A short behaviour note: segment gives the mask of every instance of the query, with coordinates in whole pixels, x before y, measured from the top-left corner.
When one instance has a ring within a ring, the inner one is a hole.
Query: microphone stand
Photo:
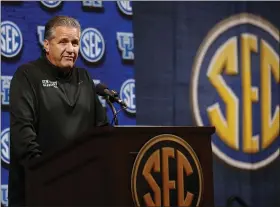
[[[110,107],[112,111],[113,115],[113,117],[114,125],[118,125],[119,123],[118,124],[117,112],[114,106],[110,100],[108,96],[106,98],[106,102]]]

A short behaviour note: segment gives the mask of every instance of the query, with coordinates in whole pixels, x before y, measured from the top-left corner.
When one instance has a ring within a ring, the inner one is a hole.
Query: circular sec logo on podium
[[[162,134],[151,139],[142,147],[135,160],[132,172],[131,181],[131,190],[135,206],[199,206],[200,204],[204,185],[202,169],[199,161],[193,149],[186,141],[179,137],[169,134]]]

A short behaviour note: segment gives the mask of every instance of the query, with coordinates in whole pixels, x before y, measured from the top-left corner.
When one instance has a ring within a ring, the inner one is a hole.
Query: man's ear
[[[49,51],[49,45],[50,45],[49,41],[45,39],[44,42],[44,49],[47,54]]]

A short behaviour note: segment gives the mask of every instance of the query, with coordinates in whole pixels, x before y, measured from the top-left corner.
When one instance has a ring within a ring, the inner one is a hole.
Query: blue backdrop
[[[120,125],[135,125],[135,115],[136,111],[135,94],[134,68],[133,64],[134,60],[134,48],[132,28],[132,7],[129,1],[112,2],[92,1],[63,2],[59,1],[51,1],[49,2],[40,1],[36,2],[1,2],[2,6],[1,11],[1,68],[2,72],[1,77],[1,101],[2,105],[1,116],[1,181],[2,203],[7,206],[7,188],[9,156],[9,115],[7,106],[9,103],[9,87],[11,78],[19,65],[38,58],[41,53],[45,23],[55,15],[68,15],[78,19],[81,24],[82,30],[80,54],[77,65],[87,69],[95,83],[102,82],[119,92],[121,97],[128,105],[127,111],[120,112],[118,116]],[[110,109],[106,106],[105,102],[101,100],[104,106],[107,110],[108,117],[112,120],[112,115]],[[115,105],[118,110],[119,106]]]

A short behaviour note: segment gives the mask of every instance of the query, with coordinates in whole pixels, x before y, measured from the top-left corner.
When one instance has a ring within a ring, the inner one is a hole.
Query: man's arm
[[[96,95],[96,90],[95,85],[92,79],[91,79],[89,74],[87,70],[85,70],[86,75],[88,79],[91,84],[94,98],[95,104],[94,102],[95,110],[95,126],[108,126],[109,124],[108,118],[105,110],[100,102],[100,101],[97,94]]]
[[[93,94],[94,92],[95,104],[95,120],[96,126],[108,126],[109,124],[108,118],[106,112],[106,111],[102,105],[100,101],[96,92],[95,84],[94,84],[92,80]]]
[[[36,100],[35,91],[32,85],[27,77],[27,70],[23,70],[23,67],[21,67],[15,73],[11,82],[10,89],[10,145],[11,151],[19,163],[23,164],[34,157],[37,157],[41,155],[41,152],[39,148],[39,145],[36,141],[36,127],[37,119]]]
[[[107,115],[105,110],[100,102],[100,101],[96,93],[94,91],[95,97],[95,111],[96,117],[95,115],[96,121],[95,119],[96,126],[108,126],[109,124]]]

